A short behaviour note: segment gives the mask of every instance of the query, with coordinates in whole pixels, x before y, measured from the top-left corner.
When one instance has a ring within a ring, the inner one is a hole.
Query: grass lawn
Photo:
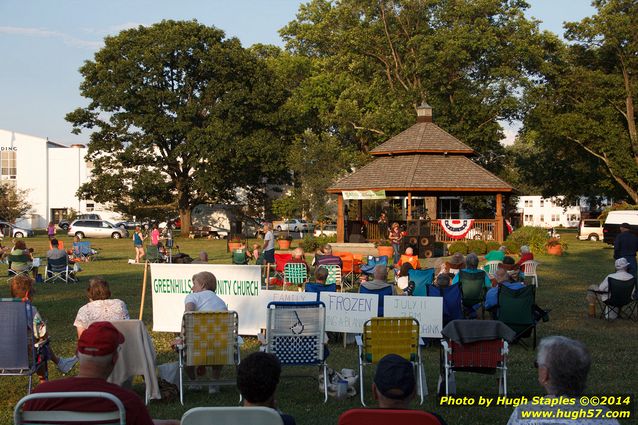
[[[589,348],[594,359],[587,392],[591,394],[636,394],[638,374],[635,361],[638,350],[638,323],[631,321],[606,321],[588,318],[584,292],[591,283],[598,283],[613,270],[612,250],[602,242],[577,241],[574,233],[566,233],[562,237],[569,242],[569,251],[562,257],[535,255],[540,262],[537,302],[540,306],[551,309],[551,320],[538,326],[538,337],[558,334],[582,340]],[[91,239],[93,246],[101,249],[100,260],[84,264],[79,284],[38,284],[34,303],[47,321],[55,352],[64,357],[73,355],[76,342],[76,332],[72,324],[79,308],[86,303],[85,289],[89,278],[96,275],[104,276],[110,283],[113,297],[125,300],[132,319],[139,315],[143,266],[127,264],[128,258],[135,258],[131,240]],[[336,424],[338,416],[347,409],[359,406],[358,397],[341,401],[331,399],[324,405],[316,380],[283,376],[277,396],[280,409],[294,416],[298,424]],[[451,424],[477,424],[506,423],[512,407],[439,407],[435,396],[429,395],[422,408],[440,413]],[[510,394],[542,395],[533,365],[535,352],[517,345],[511,347],[508,368],[508,389]],[[149,407],[154,418],[180,418],[185,411],[196,406],[236,405],[239,393],[233,388],[227,386],[218,394],[210,396],[204,392],[187,392],[185,398],[186,406],[181,406],[178,401],[170,403],[152,402]],[[26,378],[0,377],[0,424],[10,424],[14,404],[26,393]],[[498,390],[496,380],[493,376],[458,373],[457,378],[457,395],[494,395]],[[224,241],[177,239],[182,251],[196,257],[199,251],[206,250],[212,263],[230,263]],[[330,345],[329,367],[339,370],[344,367],[357,369],[357,346],[349,345],[345,350],[339,341]],[[434,394],[439,368],[439,347],[428,347],[423,353],[429,391]],[[170,348],[172,334],[152,333],[159,363],[177,360]],[[37,256],[45,256],[49,241],[43,235],[27,240],[28,246],[34,248]],[[151,328],[152,309],[150,291],[147,292],[144,322]],[[245,354],[258,348],[255,338],[246,338]],[[9,290],[5,280],[0,291],[0,297],[9,297]],[[50,379],[57,379],[61,377],[54,365],[50,370]],[[143,384],[136,381],[134,389],[143,395]],[[308,376],[317,375],[317,369],[307,369]],[[67,246],[71,245],[71,238],[61,237]],[[365,381],[371,383],[371,373]],[[4,273],[6,266],[2,266],[0,273]]]

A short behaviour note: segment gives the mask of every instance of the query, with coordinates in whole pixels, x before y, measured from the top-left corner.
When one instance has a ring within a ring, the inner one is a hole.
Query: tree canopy
[[[569,43],[553,52],[543,71],[544,80],[539,86],[529,91],[526,100],[531,107],[525,118],[521,140],[538,155],[521,155],[522,170],[527,173],[530,182],[537,184],[545,195],[589,195],[622,193],[638,204],[638,141],[635,108],[638,80],[638,3],[633,0],[597,0],[592,3],[598,9],[598,13],[579,22],[566,24],[565,36]]]
[[[151,26],[126,30],[115,36],[106,38],[104,47],[82,66],[81,94],[90,100],[87,107],[77,109],[67,115],[76,133],[85,129],[92,130],[87,158],[93,163],[92,180],[79,189],[81,196],[101,202],[112,202],[122,212],[167,209],[178,210],[186,231],[190,223],[190,210],[199,203],[235,201],[241,187],[245,193],[262,193],[257,189],[267,183],[278,183],[286,176],[282,152],[285,147],[287,131],[279,109],[286,99],[286,92],[277,88],[283,84],[258,55],[243,48],[237,38],[225,38],[223,31],[191,21],[163,21]]]
[[[0,183],[0,218],[14,224],[18,218],[28,215],[32,210],[32,205],[27,201],[28,190],[20,189],[16,188],[13,183]]]

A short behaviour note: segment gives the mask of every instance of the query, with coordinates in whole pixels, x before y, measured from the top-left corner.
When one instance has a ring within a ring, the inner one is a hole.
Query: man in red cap
[[[179,424],[179,420],[152,420],[141,398],[133,392],[111,383],[106,380],[111,373],[118,358],[118,348],[124,341],[124,336],[109,322],[95,322],[84,331],[78,340],[77,351],[80,366],[78,375],[70,378],[46,382],[36,387],[34,393],[62,392],[77,392],[98,391],[112,394],[122,401],[126,411],[126,423],[132,425],[160,425]],[[63,398],[57,399],[41,399],[31,401],[25,404],[24,410],[51,411],[58,410],[88,412],[104,412],[114,410],[115,406],[109,401],[105,399],[96,399],[88,404],[84,399]]]

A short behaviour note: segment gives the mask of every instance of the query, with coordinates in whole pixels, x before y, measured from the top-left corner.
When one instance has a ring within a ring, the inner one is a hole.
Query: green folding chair
[[[248,263],[248,259],[244,250],[234,250],[232,254],[232,264],[239,265],[244,265]]]
[[[461,270],[459,273],[459,284],[461,285],[462,301],[464,308],[466,318],[471,318],[476,310],[474,307],[478,305],[481,310],[481,314],[483,317],[484,310],[485,290],[484,285],[485,281],[484,276],[485,271],[481,271],[478,273],[472,273]]]
[[[513,341],[514,343],[520,341],[523,345],[526,345],[522,339],[533,335],[533,350],[536,346],[536,320],[534,316],[535,294],[535,286],[531,285],[517,290],[511,289],[505,286],[500,286],[498,294],[498,310],[497,319],[505,324],[513,330],[517,334]]]
[[[146,260],[151,263],[159,263],[164,261],[163,257],[161,255],[157,246],[153,245],[148,245],[146,248]]]
[[[326,285],[330,285],[335,284],[339,288],[341,292],[343,292],[342,279],[341,271],[341,267],[337,265],[321,265],[320,268],[324,268],[328,270],[328,276],[325,283]]]
[[[299,287],[306,283],[308,279],[308,275],[306,265],[303,263],[287,263],[284,267],[284,280],[283,289],[285,290],[287,284],[297,285]]]

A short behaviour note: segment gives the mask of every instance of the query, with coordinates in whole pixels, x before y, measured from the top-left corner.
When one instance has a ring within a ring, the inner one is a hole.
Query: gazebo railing
[[[430,230],[432,235],[436,236],[436,240],[442,242],[453,242],[457,240],[478,240],[491,241],[496,240],[496,225],[497,221],[492,219],[476,219],[473,226],[463,239],[453,239],[446,234],[441,227],[438,220],[433,220],[430,224]]]

